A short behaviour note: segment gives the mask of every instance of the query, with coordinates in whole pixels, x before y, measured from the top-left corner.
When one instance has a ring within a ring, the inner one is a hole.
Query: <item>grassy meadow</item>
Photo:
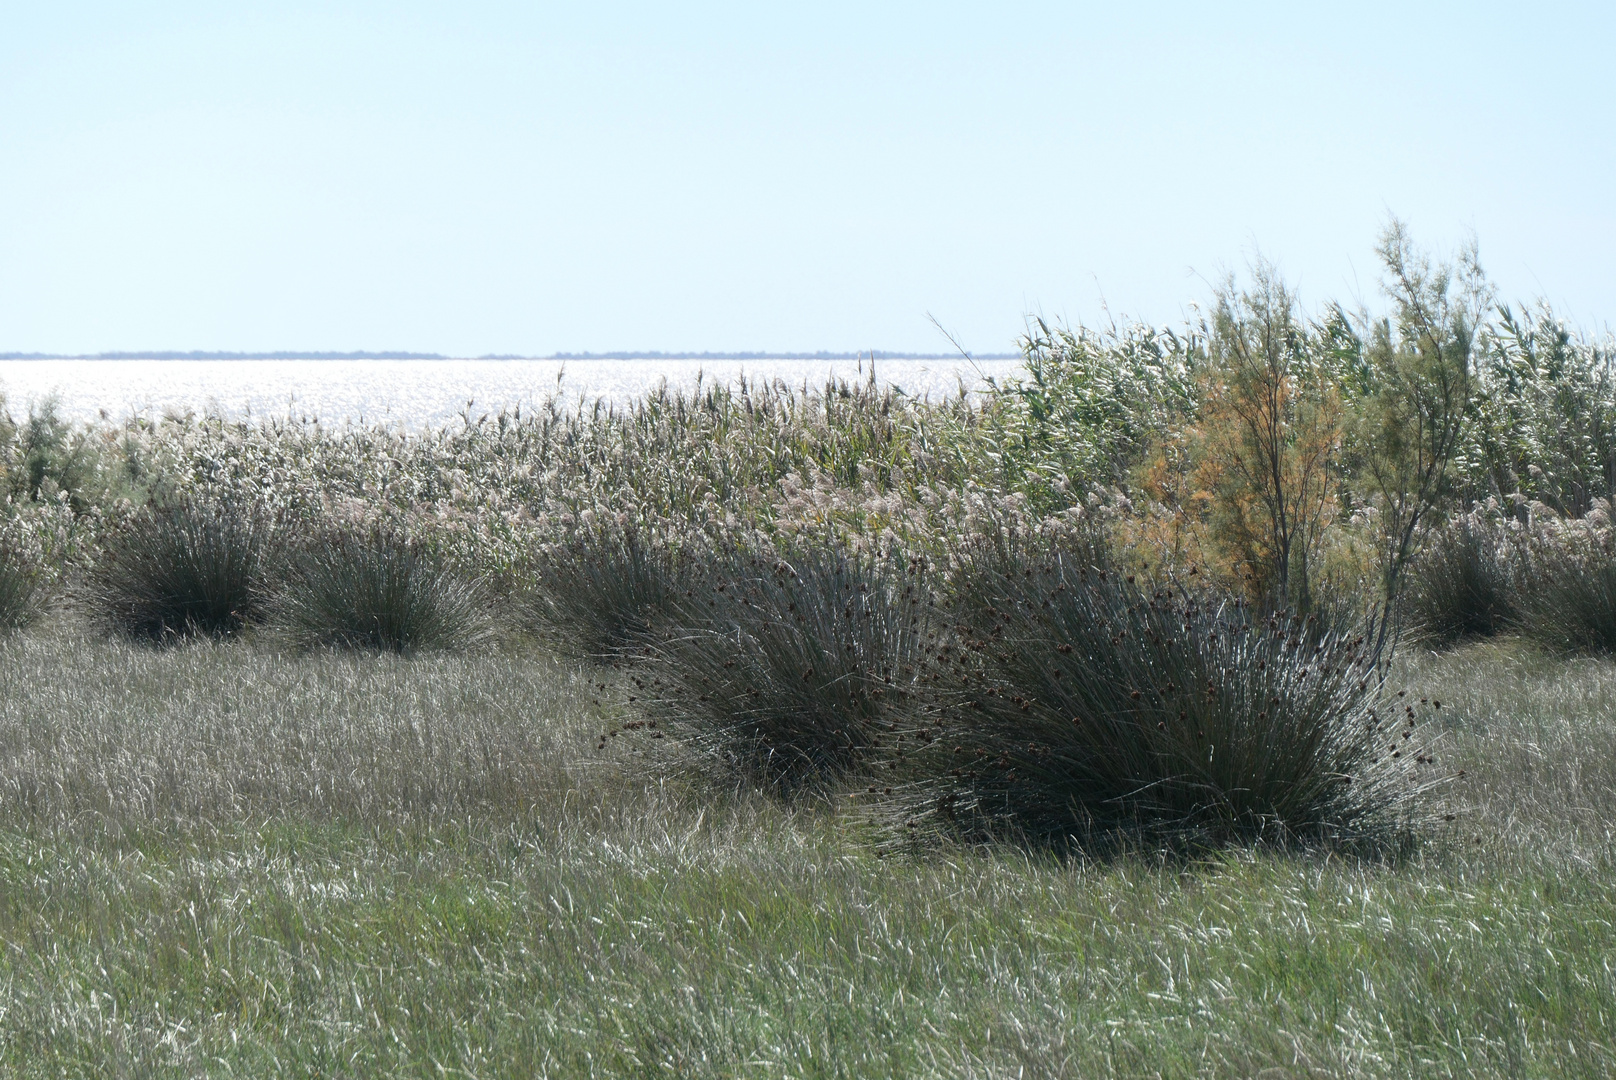
[[[855,812],[693,787],[674,771],[593,749],[604,718],[588,674],[524,651],[473,658],[270,654],[241,641],[155,650],[54,630],[11,640],[2,649],[0,836],[0,1072],[20,1076],[368,1075],[1059,1076],[1132,1075],[1604,1076],[1616,1065],[1616,927],[1611,662],[1553,660],[1515,641],[1405,659],[1409,684],[1444,697],[1443,753],[1467,775],[1443,796],[1455,819],[1401,860],[1377,861],[1242,848],[1171,860],[1144,850],[1091,861],[967,843],[881,854]]]
[[[1500,305],[1469,251],[1434,262],[1393,222],[1381,239],[1387,314],[1327,305],[1312,314],[1262,265],[1182,327],[1029,328],[1022,372],[979,395],[921,399],[876,384],[704,385],[618,407],[555,403],[429,431],[186,415],[70,426],[47,401],[0,427],[0,1076],[1607,1076],[1616,1070],[1616,522],[1616,348],[1534,309]]]

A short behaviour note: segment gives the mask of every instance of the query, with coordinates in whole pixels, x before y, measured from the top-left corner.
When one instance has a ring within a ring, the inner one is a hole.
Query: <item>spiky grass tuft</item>
[[[570,531],[563,539],[536,551],[534,579],[521,604],[521,621],[560,651],[577,658],[602,659],[618,655],[646,637],[654,621],[667,615],[676,594],[676,576],[694,557],[695,537],[683,537],[678,544],[625,518],[603,517]]]
[[[1579,544],[1563,541],[1536,544],[1530,577],[1521,591],[1521,628],[1524,635],[1547,650],[1564,655],[1595,655],[1616,653],[1616,553],[1605,543]]]
[[[757,544],[707,570],[690,572],[670,620],[647,638],[631,676],[634,696],[643,696],[666,729],[696,748],[726,778],[788,796],[829,790],[871,769],[878,754],[904,755],[921,744],[917,687],[925,637],[934,623],[921,563],[835,547],[798,544],[782,553]]]
[[[262,615],[262,594],[277,547],[278,532],[272,516],[262,508],[234,500],[192,494],[173,497],[141,509],[113,539],[88,579],[88,605],[96,620],[124,636],[155,641],[198,635],[221,637],[235,634]]]
[[[985,567],[972,594],[979,606],[959,609],[954,640],[938,646],[932,662],[971,690],[971,699],[947,739],[929,748],[925,782],[918,785],[908,814],[982,833],[1012,833],[1032,843],[1098,848],[1124,841],[1192,845],[1260,839],[1370,843],[1389,842],[1432,757],[1420,741],[1413,711],[1402,717],[1378,702],[1378,671],[1361,638],[1337,634],[1294,616],[1260,617],[1238,600],[1174,586],[1154,589],[1048,550]]]
[[[298,553],[291,563],[287,583],[271,604],[271,623],[288,640],[300,648],[334,647],[409,654],[421,651],[465,651],[489,643],[498,635],[484,584],[450,564],[427,543],[381,523],[370,526],[328,530]]]
[[[48,575],[45,568],[16,547],[0,543],[0,631],[21,629],[33,623],[40,615],[48,589]]]
[[[1525,567],[1521,546],[1506,524],[1477,511],[1456,516],[1433,533],[1419,559],[1410,569],[1410,580],[1402,610],[1409,630],[1421,639],[1437,645],[1450,645],[1463,640],[1491,637],[1517,626],[1522,614],[1518,598]]]

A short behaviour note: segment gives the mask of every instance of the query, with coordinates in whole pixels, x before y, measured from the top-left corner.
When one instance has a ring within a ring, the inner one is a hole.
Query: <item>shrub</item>
[[[601,658],[620,653],[647,635],[653,621],[669,611],[682,558],[680,548],[630,522],[611,519],[592,522],[573,531],[559,542],[542,548],[535,554],[536,578],[522,605],[524,621],[552,644],[574,657]]]
[[[1334,514],[1341,442],[1341,404],[1337,384],[1339,375],[1327,329],[1302,320],[1295,297],[1269,265],[1258,263],[1251,291],[1236,291],[1232,279],[1219,292],[1208,343],[1198,419],[1184,428],[1194,468],[1193,518],[1204,518],[1209,552],[1217,554],[1230,579],[1244,582],[1244,594],[1268,606],[1312,611],[1325,531]]]
[[[954,639],[939,645],[930,662],[971,686],[972,697],[944,741],[932,745],[908,806],[911,822],[926,816],[970,833],[1012,832],[1034,843],[1097,847],[1127,836],[1174,843],[1243,839],[1372,840],[1381,836],[1409,792],[1404,765],[1424,765],[1432,759],[1376,713],[1376,666],[1361,637],[1345,637],[1295,616],[1260,618],[1242,601],[1173,586],[1153,590],[1053,551],[983,567],[980,608],[959,607]]]
[[[112,630],[132,637],[159,640],[188,635],[228,636],[262,614],[261,594],[278,539],[274,522],[266,511],[231,500],[186,495],[141,508],[111,542],[88,580],[88,603],[95,616]]]
[[[1376,653],[1388,643],[1408,569],[1448,490],[1453,471],[1460,465],[1476,397],[1474,353],[1494,295],[1481,270],[1473,242],[1462,248],[1452,264],[1434,264],[1414,246],[1405,225],[1393,218],[1382,233],[1377,251],[1386,274],[1384,288],[1394,307],[1393,317],[1342,338],[1344,383],[1351,387],[1346,439],[1359,500],[1375,507],[1381,608],[1373,626]]]
[[[629,673],[635,688],[667,728],[703,753],[722,775],[786,795],[824,790],[863,771],[883,741],[902,758],[906,735],[925,740],[916,727],[916,680],[932,618],[921,564],[831,547],[801,546],[783,556],[760,546],[714,570],[690,572],[671,619],[639,651],[644,662]]]
[[[1451,644],[1465,639],[1491,637],[1517,624],[1522,616],[1516,598],[1524,583],[1521,551],[1507,525],[1476,511],[1453,518],[1434,532],[1412,567],[1404,602],[1404,617],[1409,630],[1421,638],[1437,644]]]
[[[276,629],[299,648],[329,646],[409,654],[420,651],[463,651],[489,642],[497,633],[484,585],[453,567],[427,543],[386,525],[330,529],[305,546],[292,561],[285,586],[272,603],[271,620]]]

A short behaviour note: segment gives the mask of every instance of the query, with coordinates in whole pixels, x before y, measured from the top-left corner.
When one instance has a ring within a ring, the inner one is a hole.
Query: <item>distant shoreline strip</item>
[[[1020,353],[974,354],[964,357],[959,353],[915,353],[874,350],[859,352],[674,352],[644,351],[561,353],[545,356],[525,356],[509,354],[457,357],[434,353],[384,352],[213,352],[193,351],[107,352],[94,354],[0,353],[0,360],[186,360],[209,361],[254,360],[511,360],[538,361],[599,360],[700,360],[723,361],[763,360],[772,361],[943,360],[1021,360]]]

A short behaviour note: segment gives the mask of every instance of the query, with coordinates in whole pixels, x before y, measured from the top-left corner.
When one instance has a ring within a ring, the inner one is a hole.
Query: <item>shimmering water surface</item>
[[[62,414],[75,421],[209,411],[231,416],[318,418],[326,424],[377,423],[424,429],[517,407],[527,409],[557,394],[568,402],[599,400],[627,404],[662,383],[687,388],[714,382],[781,380],[794,386],[821,386],[829,379],[867,380],[869,361],[752,359],[748,360],[590,359],[561,361],[544,360],[0,360],[0,388],[14,417],[51,393],[59,394]],[[983,386],[985,377],[1002,378],[1016,370],[1017,360],[960,360],[879,360],[875,366],[876,380],[918,396],[937,397]]]

